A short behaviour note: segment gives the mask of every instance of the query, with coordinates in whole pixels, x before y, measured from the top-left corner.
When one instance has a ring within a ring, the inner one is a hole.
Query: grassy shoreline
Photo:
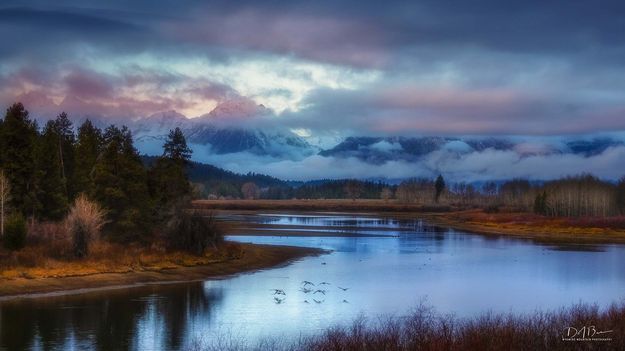
[[[463,231],[485,235],[502,236],[509,236],[532,239],[539,242],[548,243],[589,244],[625,244],[625,229],[578,225],[569,223],[559,218],[547,218],[525,214],[486,214],[480,211],[459,211],[441,214],[433,213],[422,214],[423,218],[433,224]]]
[[[562,218],[545,217],[527,213],[486,213],[481,210],[462,210],[447,206],[433,208],[416,204],[404,204],[391,201],[373,200],[215,200],[200,200],[193,203],[195,209],[211,211],[215,210],[228,211],[284,211],[288,212],[311,211],[366,213],[397,217],[416,217],[425,219],[432,224],[484,235],[509,236],[527,238],[542,242],[586,244],[599,244],[612,243],[625,244],[625,218],[618,218],[615,224],[605,220],[593,218],[587,221]]]
[[[33,278],[28,276],[6,277],[0,277],[0,301],[40,296],[44,294],[69,294],[73,292],[83,292],[93,290],[111,289],[142,285],[197,281],[212,278],[222,278],[230,275],[254,271],[283,265],[306,256],[321,254],[325,251],[319,249],[284,246],[245,244],[236,244],[241,250],[238,257],[224,257],[220,259],[214,259],[210,262],[180,262],[180,264],[170,264],[164,267],[155,267],[139,266],[129,269],[112,271],[105,268],[100,272],[67,271],[65,275],[57,276],[51,275]]]

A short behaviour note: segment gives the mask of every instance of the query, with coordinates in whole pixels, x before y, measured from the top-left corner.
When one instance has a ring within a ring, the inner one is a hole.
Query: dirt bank
[[[283,246],[241,244],[241,257],[228,259],[204,265],[155,269],[151,268],[140,268],[126,272],[101,273],[73,276],[38,278],[17,277],[17,278],[0,278],[0,301],[52,293],[68,293],[95,290],[119,288],[149,284],[196,281],[211,278],[222,278],[229,275],[269,268],[286,264],[292,261],[306,256],[322,254],[324,251],[318,249]]]

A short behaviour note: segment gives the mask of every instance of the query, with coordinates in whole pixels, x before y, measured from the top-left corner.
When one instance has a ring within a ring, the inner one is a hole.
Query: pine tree
[[[57,220],[62,218],[68,210],[68,201],[66,180],[63,176],[63,162],[59,148],[61,137],[59,134],[54,121],[48,121],[41,136],[38,141],[35,152],[36,156],[37,188],[37,195],[39,206],[38,211],[39,215],[45,219]]]
[[[163,157],[167,158],[176,162],[184,166],[188,165],[192,154],[192,151],[187,145],[185,137],[181,129],[177,127],[174,130],[170,130],[167,140],[163,147],[164,149]]]
[[[534,205],[534,213],[541,215],[547,215],[548,213],[547,195],[546,191],[541,192],[543,193],[538,193],[535,198]]]
[[[174,202],[190,194],[191,188],[187,173],[187,169],[189,165],[192,151],[187,145],[185,137],[179,127],[169,133],[167,140],[163,147],[164,151],[162,156],[158,158],[150,171],[150,191],[157,204],[159,214],[165,210]]]
[[[435,184],[435,201],[437,204],[441,195],[445,189],[446,185],[443,177],[441,176],[443,175],[439,175],[436,179]]]
[[[90,120],[86,120],[79,128],[75,151],[75,163],[74,180],[75,186],[74,188],[76,193],[84,193],[92,195],[94,191],[93,174],[96,162],[102,150],[103,138],[101,130],[95,127]]]
[[[28,112],[21,103],[16,103],[7,109],[5,117],[2,125],[2,135],[0,135],[0,148],[2,151],[2,157],[1,162],[11,185],[11,206],[14,210],[27,215],[34,213],[37,207],[36,190],[37,185],[36,182],[35,161],[34,155],[36,138],[38,136],[36,124],[30,120]]]
[[[64,182],[66,196],[69,200],[73,200],[77,193],[74,170],[75,172],[75,155],[74,151],[76,139],[73,129],[73,126],[66,113],[62,112],[54,121],[52,126],[57,134],[58,136],[58,144],[56,148],[59,154],[59,158],[61,165],[61,175]]]
[[[108,228],[112,239],[123,242],[143,240],[150,231],[152,205],[147,186],[147,175],[137,151],[134,147],[130,131],[125,127],[120,129],[114,126],[109,126],[104,133],[104,143],[103,150],[95,165],[93,174],[94,194],[95,200],[102,204],[108,212],[110,221]]]

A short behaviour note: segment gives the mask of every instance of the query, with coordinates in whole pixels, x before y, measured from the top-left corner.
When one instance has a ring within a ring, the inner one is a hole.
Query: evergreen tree
[[[102,150],[103,138],[101,130],[97,128],[87,119],[79,128],[75,151],[75,169],[74,173],[75,193],[82,193],[93,195],[94,191],[93,174],[96,162]]]
[[[180,164],[180,165],[187,166],[190,160],[192,153],[192,151],[187,145],[185,137],[181,129],[178,127],[173,130],[170,130],[167,140],[163,147],[164,149],[163,157],[171,160]]]
[[[38,136],[36,124],[30,120],[28,112],[21,103],[16,103],[7,109],[5,117],[2,125],[2,135],[0,135],[1,162],[11,185],[11,207],[15,210],[24,214],[34,214],[37,207],[36,190],[36,182],[35,161],[34,155],[36,138]]]
[[[35,152],[36,156],[37,188],[37,196],[39,205],[38,212],[42,218],[46,219],[57,220],[62,218],[65,214],[68,208],[68,203],[66,179],[63,176],[63,162],[59,148],[61,137],[59,134],[54,121],[48,121],[41,136],[38,141]]]
[[[435,201],[437,204],[441,195],[445,189],[446,185],[443,177],[441,176],[443,175],[440,175],[436,178],[435,183]]]
[[[95,200],[102,204],[108,212],[110,221],[108,229],[112,239],[123,242],[143,240],[150,231],[152,205],[147,186],[147,175],[137,151],[134,147],[131,133],[126,127],[118,128],[114,126],[109,126],[104,133],[104,143],[103,150],[95,165],[93,173],[94,195]]]
[[[548,213],[547,195],[546,191],[541,192],[543,193],[538,193],[535,198],[534,205],[534,213],[542,215],[547,215]]]
[[[74,151],[76,139],[73,129],[73,126],[66,113],[62,112],[54,121],[52,125],[58,137],[58,142],[56,148],[58,150],[61,169],[61,174],[64,184],[66,196],[69,200],[73,200],[73,199],[77,193],[74,170],[75,170],[75,155]]]
[[[167,140],[163,147],[164,151],[162,156],[158,158],[150,171],[150,191],[157,204],[160,213],[168,207],[174,202],[185,196],[190,195],[191,189],[188,177],[187,172],[192,151],[187,145],[185,137],[179,127],[169,133]]]

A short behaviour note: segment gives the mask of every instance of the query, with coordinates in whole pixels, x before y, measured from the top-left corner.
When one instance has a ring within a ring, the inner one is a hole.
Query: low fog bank
[[[368,179],[373,178],[399,179],[414,177],[433,177],[439,174],[444,174],[447,180],[470,182],[502,179],[523,178],[541,180],[548,180],[581,173],[591,173],[603,179],[615,180],[625,175],[625,146],[610,147],[597,155],[589,156],[570,154],[537,154],[529,155],[520,153],[514,150],[500,150],[490,149],[465,153],[459,153],[453,150],[438,150],[413,161],[397,160],[389,161],[379,164],[372,164],[354,157],[338,157],[315,155],[298,160],[287,160],[274,157],[256,155],[246,152],[219,155],[198,151],[192,155],[195,161],[211,164],[238,173],[246,173],[250,172],[261,173],[287,180],[337,179],[348,178]]]

